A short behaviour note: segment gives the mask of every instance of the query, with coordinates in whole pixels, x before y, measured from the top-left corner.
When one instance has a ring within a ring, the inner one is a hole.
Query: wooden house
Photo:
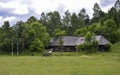
[[[69,36],[65,36],[61,39],[64,41],[62,50],[67,51],[76,51],[76,46],[84,43],[85,41],[85,37],[81,37]],[[99,36],[95,36],[96,40],[98,41],[99,49],[99,50],[103,50],[105,45],[109,43],[110,42],[101,35],[97,35]],[[51,38],[50,41],[49,48],[52,49],[54,50],[52,51],[59,51],[60,49],[59,50],[60,46],[59,48],[59,42],[60,38]]]

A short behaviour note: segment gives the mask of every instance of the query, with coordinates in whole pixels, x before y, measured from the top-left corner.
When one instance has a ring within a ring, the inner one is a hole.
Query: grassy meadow
[[[71,57],[68,53],[68,55],[58,56],[55,55],[47,57],[37,56],[0,56],[0,75],[120,75],[120,43],[117,43],[119,44],[115,44],[112,48],[112,51],[110,52],[101,53],[89,54],[90,55],[82,54],[76,55],[75,56],[73,52]]]

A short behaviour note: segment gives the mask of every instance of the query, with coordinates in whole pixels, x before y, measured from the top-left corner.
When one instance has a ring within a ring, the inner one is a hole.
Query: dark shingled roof
[[[65,36],[61,39],[64,41],[63,46],[74,46],[79,45],[84,43],[84,39],[86,39],[84,37],[80,37],[70,36]],[[103,36],[99,35],[97,36],[95,36],[97,41],[98,41],[99,46],[100,45],[104,45],[110,42],[106,40]],[[55,38],[51,38],[50,41],[50,46],[59,46],[59,38],[53,39]]]

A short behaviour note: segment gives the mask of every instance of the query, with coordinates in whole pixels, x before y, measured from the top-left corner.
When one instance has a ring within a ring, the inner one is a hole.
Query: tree
[[[90,31],[94,33],[96,34],[94,35],[101,35],[102,31],[102,27],[100,23],[95,23],[93,24],[88,27],[88,31]]]
[[[23,35],[24,25],[25,23],[21,21],[18,21],[12,28],[12,34],[13,36],[12,37],[13,43],[17,45],[15,46],[14,44],[14,49],[16,50],[17,48],[19,51],[19,53],[23,52],[24,48],[24,41],[25,37]]]
[[[15,34],[14,34],[16,38],[22,38],[22,32],[24,28],[23,29],[24,22],[20,21],[18,21],[14,26],[15,33],[14,31]]]
[[[3,25],[2,26],[2,30],[3,28],[6,32],[10,27],[9,21],[5,21]]]
[[[86,36],[85,34],[85,38],[84,49],[88,50],[88,52],[96,52],[98,49],[98,42],[96,41],[95,34],[90,32],[87,32]]]
[[[3,36],[4,35],[0,35],[0,55],[2,52],[1,47],[2,43],[1,45],[2,41],[1,43]],[[0,34],[2,34],[2,28],[0,26]]]
[[[46,26],[47,24],[46,15],[43,11],[41,14],[40,21],[41,24],[42,22],[42,25]]]
[[[28,43],[28,46],[32,40],[33,41],[35,38],[39,38],[39,39],[43,44],[43,45],[47,46],[48,44],[49,39],[49,35],[46,31],[46,27],[44,27],[41,23],[37,22],[33,22],[29,25],[30,24],[26,24],[26,31],[24,33],[28,34],[24,36],[28,36],[26,38],[27,41],[25,42]]]
[[[92,40],[93,33],[89,32],[87,32],[87,34],[85,36],[85,42],[91,43],[93,39]]]
[[[120,0],[117,0],[114,5],[115,8],[118,13],[120,10]]]
[[[81,27],[85,25],[88,25],[90,20],[88,15],[86,14],[86,10],[84,8],[81,10],[80,11],[78,14],[79,24]]]
[[[120,20],[119,22],[120,18],[120,10],[118,13],[114,7],[112,7],[108,12],[107,20],[108,19],[113,19],[116,24],[119,29],[120,27]]]
[[[53,30],[57,28],[61,29],[62,28],[61,17],[58,11],[53,11],[55,12],[51,12],[47,13],[46,17],[47,23],[46,28],[47,26],[47,32],[51,33],[50,34],[50,36],[52,36]]]
[[[55,29],[53,33],[53,34],[56,40],[56,38],[59,38],[59,42],[60,52],[62,52],[62,48],[64,41],[62,39],[64,35],[65,37],[66,32],[59,29]]]
[[[115,43],[118,40],[114,38],[116,36],[117,37],[118,35],[115,35],[117,30],[117,25],[115,24],[114,20],[111,19],[109,19],[104,22],[104,26],[102,27],[102,35],[105,36],[110,42]],[[114,36],[113,35],[114,35]],[[114,38],[114,39],[113,38]]]
[[[34,54],[34,53],[38,53],[38,51],[41,55],[44,51],[44,47],[43,43],[38,39],[40,38],[35,38],[34,41],[32,41],[31,45],[30,43],[30,48],[29,48],[31,53]]]
[[[0,46],[1,52],[6,53],[8,53],[6,52],[10,53],[11,45],[11,28],[9,22],[10,21],[5,21],[3,25],[2,24],[1,33],[0,37],[1,35],[0,42],[1,43]]]
[[[63,16],[63,25],[69,27],[71,26],[71,21],[70,23],[71,19],[71,15],[68,9],[65,13],[65,16]]]
[[[83,50],[89,53],[92,53],[97,51],[98,49],[98,43],[96,39],[95,34],[92,32],[87,32],[87,34],[85,36],[84,43],[76,46],[78,52],[81,50]]]
[[[27,52],[28,50],[28,52],[31,51],[32,48],[29,46],[31,46],[31,42],[34,42],[36,39],[37,37],[43,45],[44,47],[48,45],[49,41],[49,37],[50,38],[48,33],[46,31],[46,27],[41,24],[37,19],[35,21],[34,19],[32,20],[33,19],[29,20],[23,23],[24,22],[17,22],[17,23],[13,28],[14,31],[12,32],[16,32],[13,34],[15,35],[14,38],[18,38],[17,39],[19,46],[17,47],[22,48],[19,50],[23,53]],[[23,49],[25,50],[22,50]]]
[[[101,9],[97,3],[95,3],[94,6],[93,10],[94,10],[92,21],[92,22],[97,23],[95,22],[99,22]]]
[[[85,36],[87,33],[88,32],[87,27],[83,27],[83,28],[76,29],[76,30],[73,34],[73,35],[81,37]]]
[[[32,16],[27,20],[28,25],[29,24],[31,24],[33,22],[37,21],[36,17]]]
[[[93,9],[94,11],[93,17],[100,17],[100,13],[101,9],[97,3],[96,2]]]
[[[71,17],[71,23],[72,27],[71,31],[72,35],[74,31],[75,32],[76,29],[80,28],[79,21],[77,16],[76,13],[73,13]]]
[[[66,32],[67,34],[65,35],[72,35],[71,32],[71,26],[72,28],[71,21],[71,15],[68,9],[65,13],[65,17],[64,15],[62,21],[63,27],[62,27]]]

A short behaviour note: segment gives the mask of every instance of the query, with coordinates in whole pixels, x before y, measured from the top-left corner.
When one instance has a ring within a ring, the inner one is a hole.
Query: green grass
[[[0,56],[0,75],[120,75],[120,43],[116,43],[118,44],[113,45],[112,50],[111,52],[102,53],[98,53],[86,55],[82,54],[83,55],[75,55],[75,53],[69,53],[71,54],[65,53],[67,55],[63,56],[52,56],[48,57],[34,56]],[[54,55],[56,54],[55,52]],[[69,56],[72,55],[74,56]]]
[[[14,56],[8,57],[10,56],[4,56],[0,57],[0,75],[120,75],[120,57],[115,55],[114,56],[103,54],[102,55],[98,54],[99,55],[90,55],[74,56],[53,56],[49,57],[31,56]]]
[[[120,53],[120,42],[117,43],[112,46],[112,52],[115,53]]]

